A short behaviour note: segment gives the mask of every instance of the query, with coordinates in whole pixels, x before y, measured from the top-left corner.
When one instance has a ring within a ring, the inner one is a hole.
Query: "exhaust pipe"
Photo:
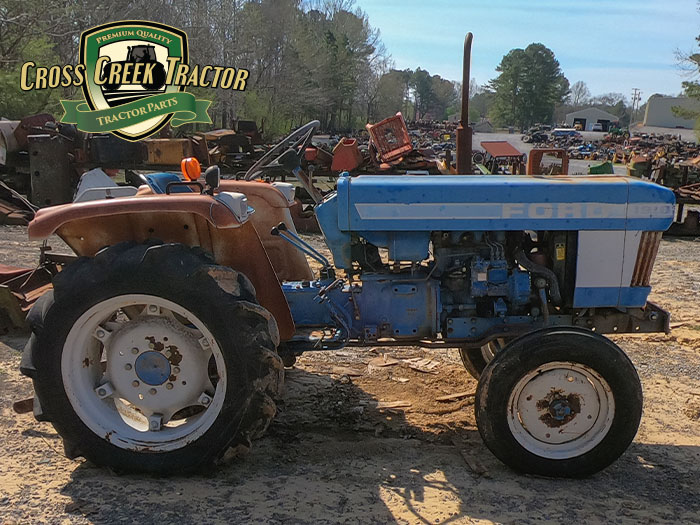
[[[471,48],[473,35],[470,31],[465,38],[464,44],[463,67],[462,94],[460,122],[456,131],[456,142],[457,174],[472,174],[472,130],[469,126],[469,98],[470,66]]]

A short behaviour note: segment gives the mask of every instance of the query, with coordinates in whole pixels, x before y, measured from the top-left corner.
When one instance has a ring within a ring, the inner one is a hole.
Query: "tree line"
[[[18,87],[21,64],[30,60],[42,65],[77,64],[80,34],[86,29],[119,19],[142,19],[165,23],[185,30],[189,38],[191,63],[219,64],[250,69],[248,87],[244,93],[222,90],[190,90],[198,96],[214,99],[210,111],[215,126],[228,127],[238,118],[257,120],[272,135],[309,120],[318,119],[326,130],[356,129],[402,110],[414,119],[426,115],[441,119],[454,110],[458,85],[421,69],[396,71],[376,29],[372,28],[366,15],[354,6],[354,0],[117,0],[101,3],[84,0],[3,0],[0,7],[0,116],[13,119],[41,111],[61,115],[60,100],[80,97],[79,89],[73,88],[23,92]]]
[[[1,0],[0,7],[0,117],[15,119],[43,110],[61,116],[60,100],[80,98],[80,89],[72,87],[38,91],[22,92],[19,87],[20,66],[29,59],[41,65],[77,64],[80,34],[91,27],[120,19],[153,20],[186,30],[189,38],[191,62],[245,68],[250,71],[246,92],[189,88],[196,96],[213,100],[210,113],[216,127],[231,127],[236,119],[256,120],[272,136],[316,118],[327,132],[362,129],[367,122],[376,122],[401,110],[408,120],[443,120],[459,113],[461,85],[420,68],[396,70],[377,30],[371,26],[366,14],[356,7],[353,0],[114,0],[100,4],[89,0]],[[470,122],[488,118],[496,125],[526,127],[538,122],[554,122],[562,107],[592,102],[580,82],[570,86],[551,50],[537,43],[508,52],[496,69],[498,75],[485,86],[471,85]],[[615,107],[625,103],[623,98],[599,102]]]

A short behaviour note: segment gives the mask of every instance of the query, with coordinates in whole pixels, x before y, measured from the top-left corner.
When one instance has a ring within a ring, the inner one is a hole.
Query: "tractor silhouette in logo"
[[[166,78],[166,72],[163,64],[157,61],[154,46],[150,45],[139,45],[135,46],[129,46],[126,60],[107,63],[103,69],[100,79],[104,81],[103,88],[107,91],[116,91],[123,85],[119,82],[113,83],[107,82],[110,78],[112,70],[115,66],[119,66],[123,70],[124,65],[128,63],[132,63],[136,64],[141,63],[147,64],[152,63],[156,64],[152,68],[151,82],[141,82],[141,86],[148,90],[158,90],[164,86]]]

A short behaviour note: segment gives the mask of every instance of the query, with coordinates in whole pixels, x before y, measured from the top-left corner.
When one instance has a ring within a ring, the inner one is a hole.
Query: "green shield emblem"
[[[85,66],[86,77],[82,92],[96,122],[91,127],[110,131],[121,138],[132,141],[140,140],[158,131],[170,122],[176,112],[189,110],[185,101],[193,96],[174,95],[183,91],[185,87],[173,85],[174,72],[168,70],[174,66],[173,58],[179,59],[179,64],[188,64],[188,48],[186,32],[163,24],[147,21],[122,21],[98,26],[82,33],[80,44],[80,62]]]

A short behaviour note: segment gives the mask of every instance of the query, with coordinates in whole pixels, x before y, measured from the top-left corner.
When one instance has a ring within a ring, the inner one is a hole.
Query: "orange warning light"
[[[194,181],[200,178],[201,174],[201,166],[199,162],[196,158],[192,157],[187,157],[182,159],[181,164],[181,170],[185,178],[190,181]]]

